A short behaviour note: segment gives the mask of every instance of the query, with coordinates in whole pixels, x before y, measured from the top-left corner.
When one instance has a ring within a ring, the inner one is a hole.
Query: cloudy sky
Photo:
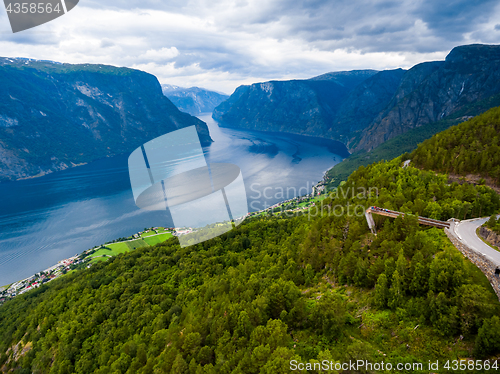
[[[473,43],[500,44],[500,2],[493,0],[399,0],[392,1],[342,0],[110,0],[80,0],[78,6],[62,17],[33,29],[12,34],[4,7],[0,11],[0,57],[26,57],[74,63],[100,63],[137,68],[155,74],[161,82],[187,87],[200,86],[231,94],[238,85],[274,79],[306,78],[332,71],[372,68],[373,69],[408,68],[419,62],[443,59],[454,46]]]

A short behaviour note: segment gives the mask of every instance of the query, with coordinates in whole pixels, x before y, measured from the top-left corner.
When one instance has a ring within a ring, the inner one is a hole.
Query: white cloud
[[[165,47],[160,49],[150,49],[146,51],[146,53],[140,55],[139,58],[140,59],[148,61],[157,62],[168,61],[179,55],[179,51],[176,47],[166,48]]]
[[[489,0],[475,2],[475,9],[459,0],[457,6],[446,4],[447,14],[439,15],[440,4],[430,7],[427,0],[413,1],[408,0],[396,1],[317,0],[305,2],[287,0],[172,0],[168,2],[153,0],[116,0],[111,3],[88,1],[82,2],[66,15],[34,29],[12,34],[5,13],[0,14],[0,49],[5,57],[28,57],[74,63],[100,63],[137,68],[155,74],[161,82],[184,86],[199,86],[230,93],[239,85],[274,79],[307,78],[334,70],[408,68],[419,62],[442,59],[455,45],[476,42],[500,43],[500,32],[495,30],[500,18],[499,5]],[[467,5],[470,16],[469,22],[462,32],[460,28],[439,28],[441,16],[447,26],[465,15],[459,8]]]

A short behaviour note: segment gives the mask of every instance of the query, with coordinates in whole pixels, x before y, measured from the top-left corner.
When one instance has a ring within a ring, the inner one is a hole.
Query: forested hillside
[[[492,178],[496,183],[500,185],[500,107],[496,107],[466,122],[462,123],[434,136],[427,140],[412,153],[411,157],[415,165],[428,169],[449,173],[459,174],[464,176],[470,173]]]
[[[188,248],[180,248],[175,238],[156,246],[139,249],[81,271],[75,272],[7,302],[0,309],[0,365],[2,372],[35,373],[289,373],[291,358],[305,363],[313,360],[391,362],[427,362],[432,359],[487,358],[500,353],[500,305],[485,276],[455,249],[441,230],[419,226],[415,217],[393,219],[377,216],[378,236],[370,235],[361,207],[375,205],[439,219],[452,217],[467,218],[499,212],[499,196],[486,186],[447,184],[447,177],[412,167],[402,168],[399,158],[358,169],[332,196],[302,216],[269,215],[250,219],[228,234]]]
[[[326,182],[329,189],[336,187],[343,181],[347,179],[352,172],[362,165],[365,166],[381,160],[389,160],[399,156],[405,153],[414,151],[419,144],[430,138],[434,135],[475,116],[482,114],[493,107],[500,106],[500,95],[495,95],[490,98],[466,105],[462,109],[440,121],[430,123],[410,130],[389,140],[370,151],[359,151],[354,153],[328,171],[325,177]],[[494,139],[488,139],[485,143],[486,147]],[[474,136],[477,134],[472,133],[468,136]],[[497,161],[495,165],[500,165]]]
[[[338,187],[341,182],[346,180],[352,173],[361,166],[367,166],[375,162],[383,160],[390,160],[403,154],[413,151],[422,142],[438,132],[446,129],[453,125],[460,123],[461,119],[446,119],[434,123],[421,126],[391,139],[368,152],[364,151],[355,152],[327,171],[324,177],[328,190]]]

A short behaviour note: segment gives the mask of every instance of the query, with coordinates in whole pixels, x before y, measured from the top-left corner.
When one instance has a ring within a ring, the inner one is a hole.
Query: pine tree
[[[389,293],[388,305],[391,309],[395,309],[402,305],[403,299],[404,299],[403,278],[399,273],[397,269],[393,274],[392,278],[391,287]]]
[[[375,286],[375,295],[374,297],[375,305],[380,308],[385,308],[387,305],[388,298],[389,294],[388,283],[386,275],[383,272],[378,278],[377,282]]]

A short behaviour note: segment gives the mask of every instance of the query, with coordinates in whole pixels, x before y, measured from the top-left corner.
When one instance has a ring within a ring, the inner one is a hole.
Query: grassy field
[[[326,194],[322,194],[324,195],[317,196],[313,198],[309,201],[299,203],[298,207],[303,208],[309,205],[312,205],[312,203],[316,203],[320,202],[326,198],[327,196]]]
[[[158,243],[163,242],[172,237],[174,236],[169,232],[167,232],[162,234],[161,234],[144,238],[144,241],[149,245],[154,245]]]
[[[142,233],[141,236],[142,238],[152,236],[157,234],[171,232],[164,228],[159,228],[156,232],[152,230],[146,233]]]
[[[104,255],[115,256],[121,253],[127,252],[129,248],[125,248],[127,247],[122,245],[125,243],[116,243],[114,244],[109,244],[103,247],[98,250],[93,254],[92,253],[92,257],[100,257]]]
[[[106,245],[106,247],[111,249],[111,250],[117,254],[126,252],[130,250],[129,246],[126,244],[129,242],[122,242],[118,243],[115,243]]]
[[[162,229],[157,231],[164,233],[156,235],[154,231],[147,233],[142,235],[142,238],[134,240],[123,242],[108,244],[102,247],[91,255],[91,263],[102,261],[106,261],[108,257],[114,256],[136,249],[147,246],[152,245],[162,242],[174,236],[166,230]]]
[[[147,246],[149,244],[143,239],[136,239],[138,240],[129,241],[122,243],[119,244],[124,244],[130,249],[128,250],[132,250]]]
[[[103,261],[107,261],[108,257],[93,257],[91,261],[89,262],[91,263],[95,263]]]

